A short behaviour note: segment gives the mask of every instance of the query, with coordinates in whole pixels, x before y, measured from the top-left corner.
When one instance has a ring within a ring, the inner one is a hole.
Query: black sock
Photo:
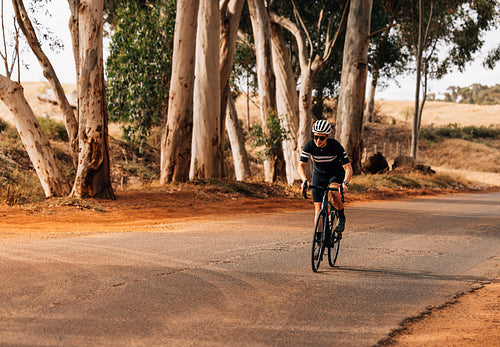
[[[339,210],[337,212],[339,217],[341,217],[345,218],[344,209]]]

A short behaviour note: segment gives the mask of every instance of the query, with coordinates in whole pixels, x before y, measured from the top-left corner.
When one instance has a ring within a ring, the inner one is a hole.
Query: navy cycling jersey
[[[313,161],[313,174],[325,178],[329,178],[344,172],[343,165],[348,164],[350,161],[342,145],[336,140],[332,138],[327,138],[327,144],[323,147],[317,147],[313,139],[309,140],[305,145],[301,154],[300,159],[301,162],[308,162],[310,157]]]

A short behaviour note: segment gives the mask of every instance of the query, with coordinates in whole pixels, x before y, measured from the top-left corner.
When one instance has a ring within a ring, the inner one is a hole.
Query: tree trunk
[[[271,20],[289,31],[295,38],[297,45],[300,70],[300,76],[301,82],[299,94],[298,106],[299,114],[297,140],[297,148],[299,152],[311,137],[312,119],[312,100],[313,84],[315,76],[324,68],[330,56],[339,35],[346,21],[349,0],[347,0],[343,15],[336,32],[333,36],[330,35],[333,26],[329,23],[328,28],[324,34],[325,39],[322,56],[318,52],[314,52],[314,49],[306,39],[307,33],[305,29],[298,26],[289,19],[279,16],[273,12],[270,13]],[[318,31],[320,31],[321,23],[321,17],[317,24]],[[292,90],[296,92],[296,85]]]
[[[63,172],[61,165],[39,125],[31,108],[27,102],[24,95],[22,86],[0,74],[0,98],[10,110],[14,116],[17,130],[40,180],[42,186],[46,197],[63,196],[69,194],[71,188],[69,183]]]
[[[283,128],[287,130],[286,139],[282,141],[287,183],[291,185],[297,180],[300,180],[297,169],[300,154],[297,140],[297,136],[299,125],[299,113],[298,98],[296,90],[296,82],[291,63],[280,26],[276,24],[271,24],[271,33],[273,53],[273,67],[276,79],[276,93],[277,111]]]
[[[343,57],[343,64],[338,109],[336,131],[336,136],[344,147],[352,163],[354,173],[359,174],[361,170],[362,142],[362,131],[364,104],[367,75],[368,36],[369,34],[372,4],[372,0],[352,0],[349,12]]]
[[[76,72],[76,81],[80,80],[79,79],[80,64],[79,61],[79,41],[78,18],[78,8],[79,0],[68,0],[70,10],[71,14],[68,25],[70,31],[72,42],[72,48],[74,57]],[[77,84],[78,87],[78,81]]]
[[[241,181],[250,178],[251,175],[250,166],[244,140],[243,133],[238,117],[233,97],[229,94],[228,100],[226,120],[225,119],[228,136],[230,142],[234,165],[236,180]]]
[[[230,113],[226,111],[229,104],[228,100],[230,91],[229,81],[233,65],[237,36],[244,0],[229,0],[227,6],[221,7],[220,40],[220,84],[221,89],[220,116],[220,136],[221,153],[224,153],[225,124],[227,123],[225,119],[226,115]],[[223,168],[224,170],[224,160],[221,160],[221,172],[224,176]]]
[[[424,97],[421,105],[419,100],[420,96],[420,89],[422,73],[423,56],[423,52],[425,44],[429,35],[429,32],[433,16],[433,1],[431,0],[430,3],[429,17],[425,33],[423,32],[424,12],[424,5],[422,0],[419,0],[419,28],[416,58],[417,69],[415,98],[414,116],[412,130],[411,146],[410,155],[416,162],[418,154],[418,139],[423,109],[427,93],[427,71],[424,69],[425,79]]]
[[[193,123],[193,93],[197,22],[199,4],[199,0],[178,0],[177,6],[172,63],[172,74],[170,85],[168,115],[165,129],[162,135],[161,148],[161,160],[160,183],[177,182],[187,181],[189,177],[189,171]]]
[[[264,136],[268,136],[267,121],[269,116],[269,112],[276,109],[275,88],[275,80],[272,68],[272,50],[270,28],[270,20],[264,0],[248,0],[251,21],[255,44],[257,67],[257,73],[259,88],[259,103],[262,128]],[[274,177],[274,159],[270,158],[265,158],[264,163],[264,176],[266,182],[272,182]]]
[[[372,122],[373,120],[374,109],[375,101],[376,88],[377,88],[379,74],[379,70],[377,68],[373,73],[371,82],[370,87],[369,96],[366,105],[364,117],[364,121],[367,122]]]
[[[44,76],[46,77],[54,91],[62,111],[65,119],[65,123],[68,135],[72,158],[74,166],[77,167],[78,149],[78,125],[72,108],[66,96],[63,88],[55,72],[51,63],[43,51],[38,40],[34,29],[25,8],[22,0],[13,0],[13,5],[16,15],[17,21],[27,40],[33,52],[37,58],[44,72]]]
[[[198,29],[196,39],[195,77],[193,101],[194,105],[193,116],[193,132],[192,141],[191,164],[189,176],[190,180],[197,178],[221,178],[222,154],[220,144],[220,60],[219,49],[220,27],[218,1],[209,0],[201,0],[198,15]]]
[[[412,131],[411,144],[410,155],[415,161],[417,160],[418,142],[419,115],[420,103],[420,95],[421,73],[422,62],[423,42],[423,22],[424,10],[422,0],[419,0],[419,19],[417,51],[416,64],[416,84],[414,106],[414,114],[412,126]]]
[[[80,68],[78,84],[79,93],[78,97],[79,103],[78,113],[79,121],[79,153],[78,164],[75,181],[71,195],[82,198],[91,197],[110,199],[115,198],[111,183],[108,143],[108,118],[104,78],[103,59],[103,0],[81,0],[78,10],[80,61]]]

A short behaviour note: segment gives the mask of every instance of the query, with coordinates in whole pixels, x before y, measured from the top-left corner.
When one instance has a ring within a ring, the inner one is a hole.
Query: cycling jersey
[[[309,158],[311,158],[313,162],[313,170],[312,185],[323,186],[333,182],[342,183],[345,176],[345,169],[342,167],[350,162],[348,157],[342,145],[336,140],[332,138],[328,138],[325,147],[317,147],[313,139],[309,140],[305,145],[301,154],[300,159],[301,162],[308,162]],[[313,201],[317,202],[321,202],[321,192],[314,189],[312,191]]]

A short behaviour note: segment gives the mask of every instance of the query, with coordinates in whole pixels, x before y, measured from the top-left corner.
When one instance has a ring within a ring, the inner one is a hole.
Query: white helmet
[[[331,124],[327,121],[322,119],[317,121],[313,124],[312,131],[313,133],[330,134],[332,130],[332,128]]]

